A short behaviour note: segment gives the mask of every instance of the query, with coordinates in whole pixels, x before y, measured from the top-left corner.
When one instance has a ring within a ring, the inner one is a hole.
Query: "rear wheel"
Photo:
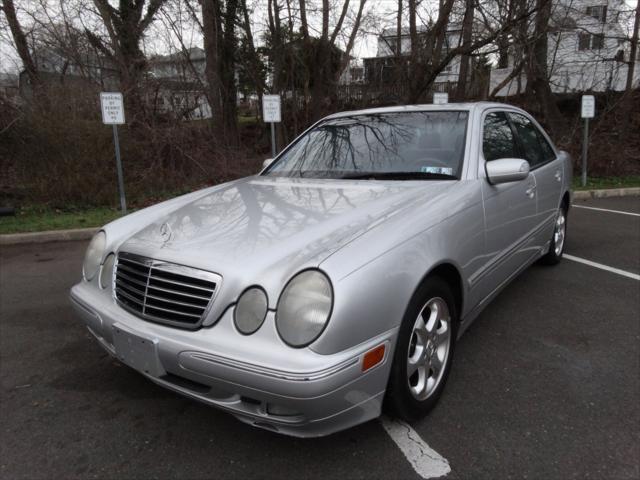
[[[408,307],[399,332],[387,395],[387,404],[397,416],[409,421],[415,420],[424,416],[434,407],[443,391],[451,366],[456,335],[457,313],[453,294],[448,284],[439,278],[433,277],[427,279],[414,295]]]
[[[550,243],[549,251],[540,259],[541,263],[548,265],[554,265],[559,263],[563,255],[566,237],[567,225],[567,206],[563,203],[560,207],[557,214],[554,229]]]

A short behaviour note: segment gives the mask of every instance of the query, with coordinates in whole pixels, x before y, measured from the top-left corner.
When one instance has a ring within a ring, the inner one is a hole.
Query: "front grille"
[[[119,304],[136,315],[150,321],[190,328],[199,326],[208,310],[217,290],[221,279],[219,275],[209,272],[180,265],[160,261],[128,253],[120,252],[118,256],[114,276],[114,295]]]

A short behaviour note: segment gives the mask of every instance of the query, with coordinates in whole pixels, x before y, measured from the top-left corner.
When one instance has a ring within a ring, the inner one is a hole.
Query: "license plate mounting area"
[[[145,337],[129,330],[116,323],[113,326],[113,336],[114,346],[117,358],[125,364],[147,375],[155,377],[160,377],[165,373],[160,363],[158,355],[158,340]]]

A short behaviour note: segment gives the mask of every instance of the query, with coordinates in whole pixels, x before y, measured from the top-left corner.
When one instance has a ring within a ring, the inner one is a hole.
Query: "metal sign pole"
[[[276,157],[277,153],[276,137],[275,132],[275,123],[281,122],[281,99],[279,95],[263,95],[262,102],[263,100],[263,121],[270,124],[271,136],[271,145],[272,159]]]
[[[271,131],[271,136],[272,154],[272,158],[275,158],[277,154],[276,140],[275,131],[275,123],[271,121],[270,125]]]
[[[584,127],[583,137],[582,156],[582,186],[585,187],[587,183],[587,162],[588,148],[589,122],[589,118],[585,118]]]
[[[120,199],[120,203],[121,209],[123,214],[126,214],[126,202],[124,186],[123,177],[122,164],[121,162],[117,124],[112,124],[115,148],[117,168],[118,182]]]

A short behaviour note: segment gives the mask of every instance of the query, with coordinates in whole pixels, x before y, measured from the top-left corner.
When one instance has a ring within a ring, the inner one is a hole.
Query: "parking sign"
[[[595,97],[592,95],[582,95],[581,112],[581,118],[594,118],[595,114]]]
[[[281,122],[281,100],[279,95],[263,95],[263,121],[266,123],[277,123]]]
[[[448,93],[444,92],[445,93],[434,93],[433,96],[433,104],[447,104],[448,102]]]
[[[104,124],[116,125],[125,123],[123,100],[122,92],[102,92],[100,95],[102,116],[102,120]]]

